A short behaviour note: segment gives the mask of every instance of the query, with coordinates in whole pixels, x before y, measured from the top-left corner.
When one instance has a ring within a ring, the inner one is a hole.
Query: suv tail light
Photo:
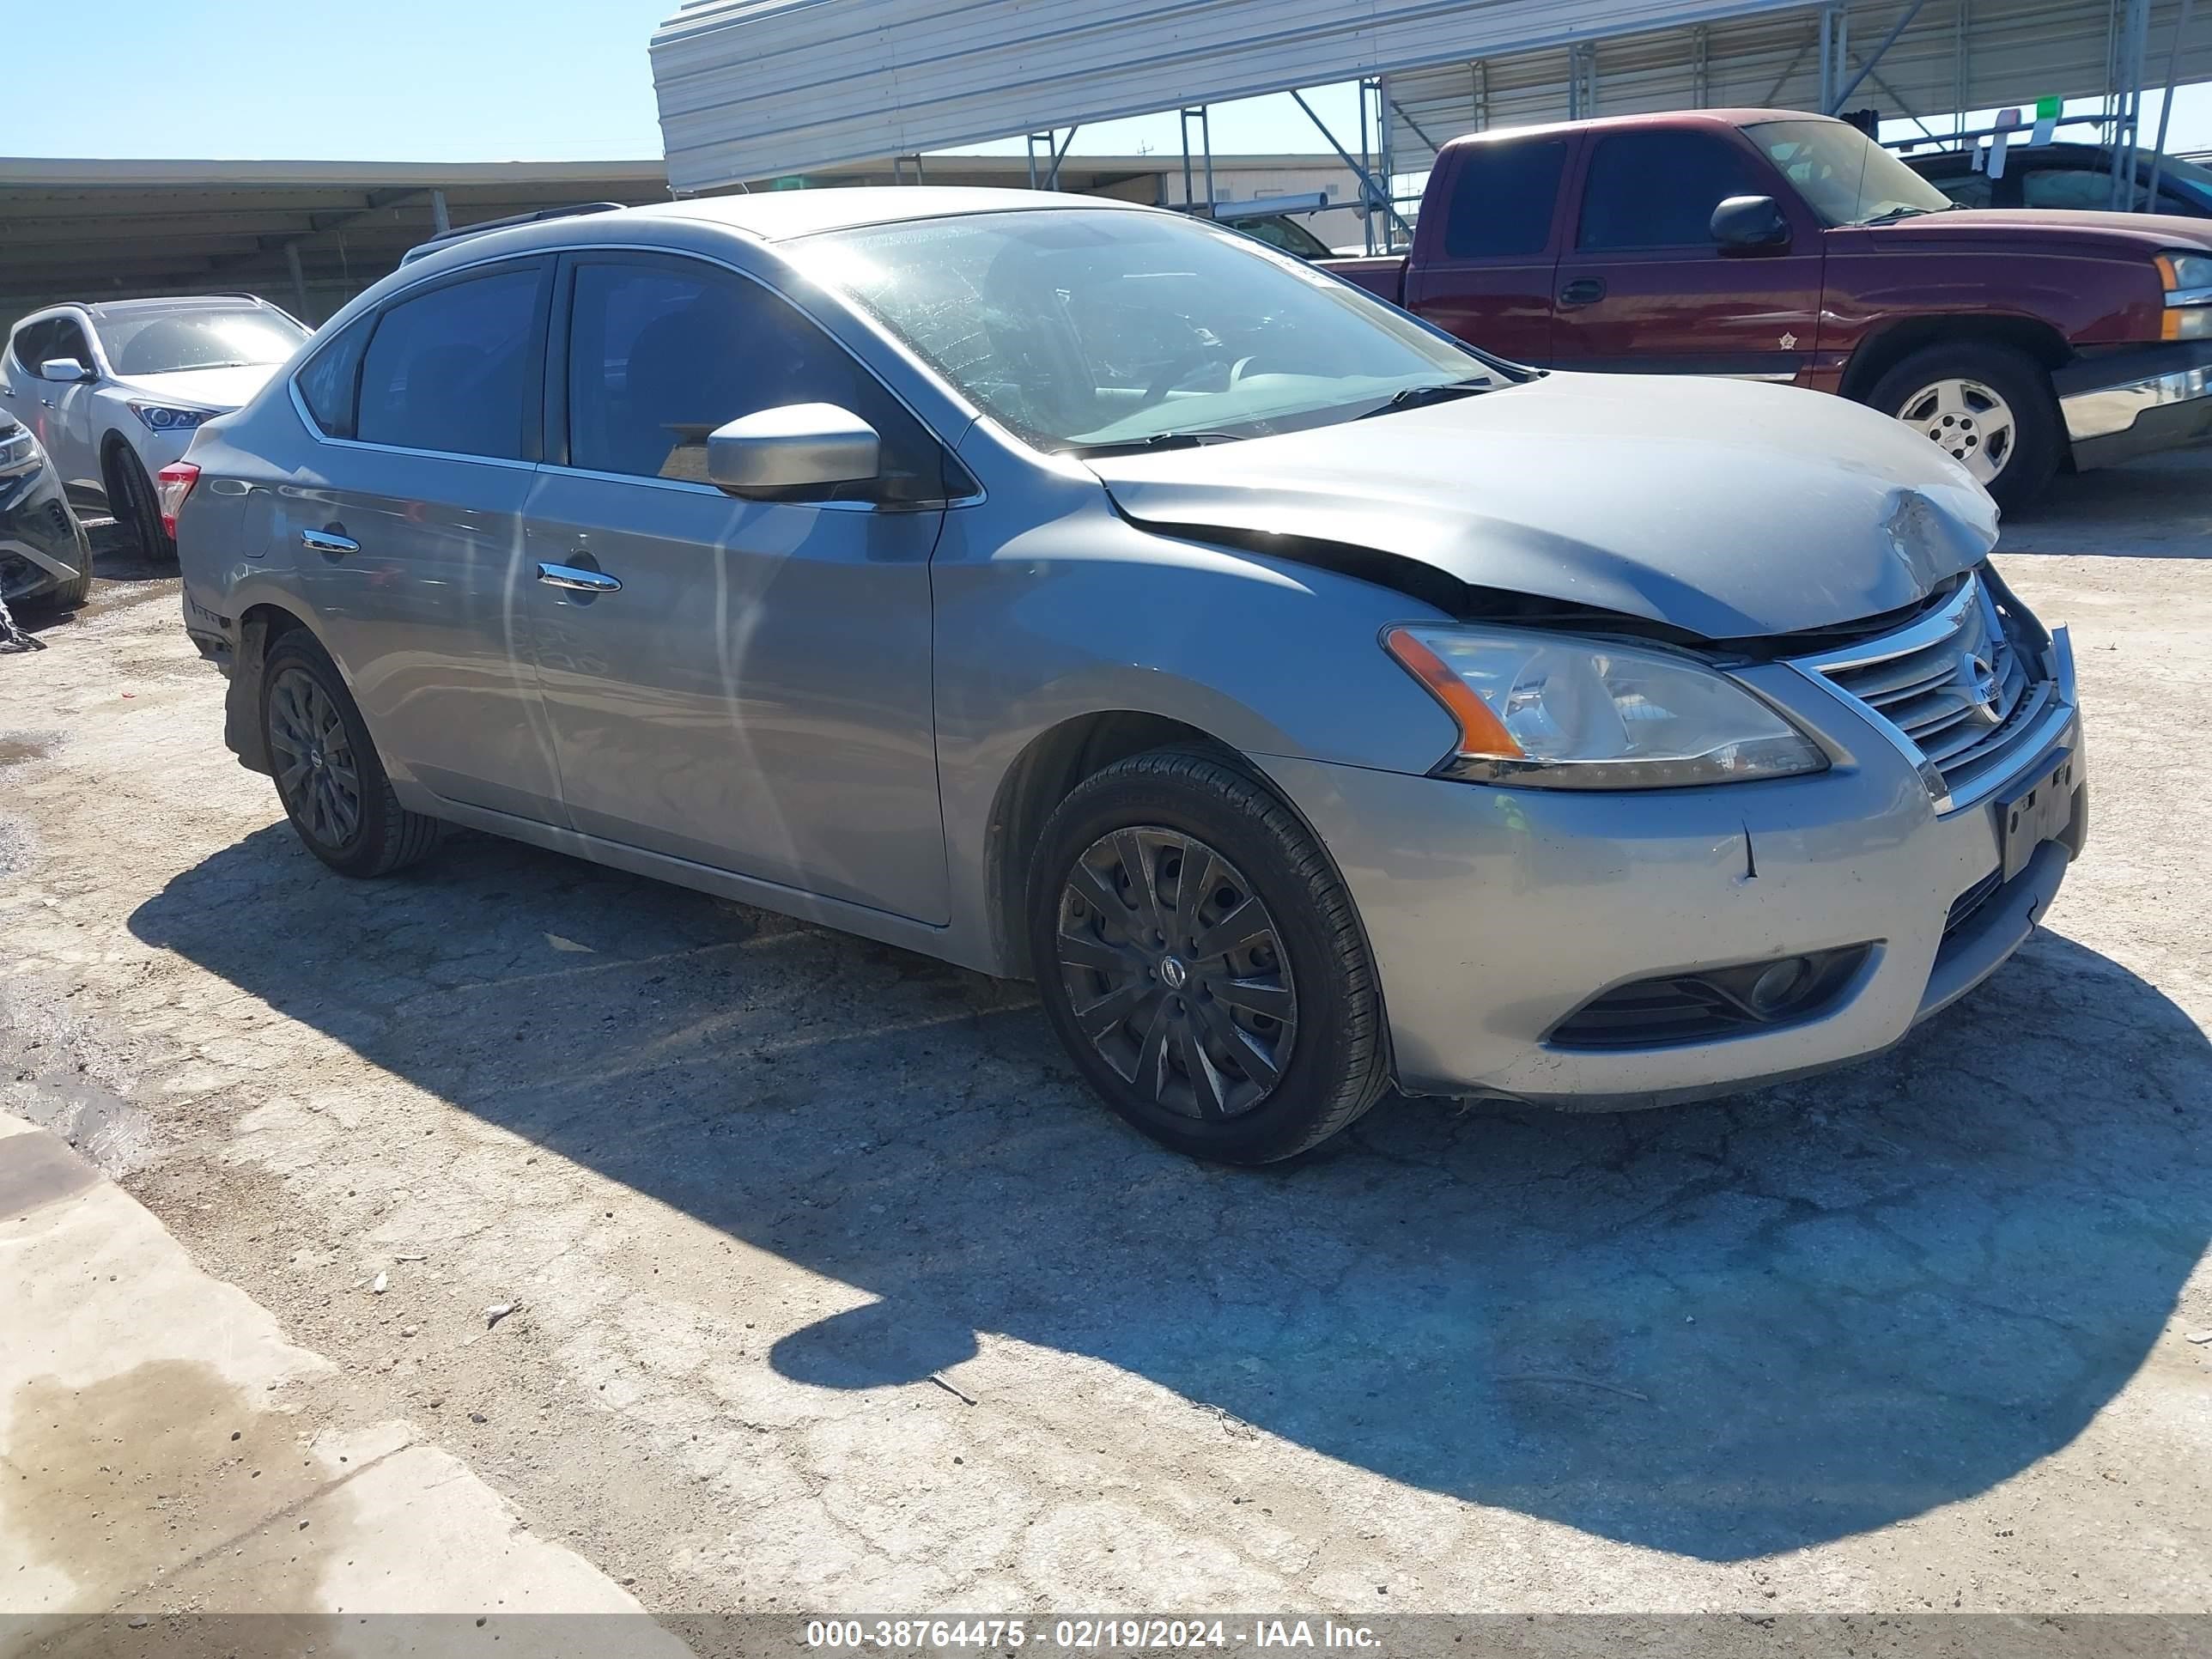
[[[179,461],[164,466],[158,474],[157,490],[160,516],[164,533],[173,540],[176,534],[178,515],[200,477],[200,466],[188,461]]]

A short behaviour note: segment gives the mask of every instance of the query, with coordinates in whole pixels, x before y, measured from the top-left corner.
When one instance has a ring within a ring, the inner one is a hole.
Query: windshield
[[[1883,217],[1948,210],[1954,204],[1944,193],[1855,128],[1838,121],[1807,119],[1759,123],[1745,129],[1828,225],[1861,225]]]
[[[126,377],[186,370],[282,363],[309,337],[306,330],[278,313],[242,307],[234,310],[216,309],[118,315],[96,324],[101,344],[115,373]]]
[[[1081,449],[1196,437],[1241,437],[1329,423],[1374,410],[1411,388],[1458,382],[1504,386],[1508,373],[1336,279],[1238,236],[1180,216],[1112,209],[1022,210],[866,227],[805,238],[793,250],[812,275],[850,295],[953,386],[1015,434],[1042,449]]]

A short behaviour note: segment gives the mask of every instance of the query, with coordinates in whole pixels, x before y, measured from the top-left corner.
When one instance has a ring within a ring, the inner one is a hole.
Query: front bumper
[[[1328,844],[1354,897],[1378,967],[1401,1090],[1413,1095],[1496,1095],[1584,1110],[1659,1105],[1778,1082],[1877,1054],[1993,972],[2025,939],[2051,901],[2086,828],[2087,793],[2078,715],[2014,772],[2023,779],[2064,751],[2076,757],[2074,817],[2066,839],[2045,843],[2010,882],[1991,885],[2001,860],[1995,804],[1988,799],[1942,813],[1911,765],[1879,729],[1842,701],[1778,667],[1764,687],[1841,757],[1829,771],[1806,778],[1692,789],[1609,793],[1513,789],[1271,757],[1261,762]],[[1848,984],[1808,1017],[1710,1040],[1601,1049],[1562,1046],[1549,1036],[1571,1014],[1609,988],[1860,945],[1869,948]]]
[[[2212,437],[2212,342],[2185,342],[2133,347],[2088,356],[2058,371],[2052,378],[2077,469],[2087,470],[2114,465],[2141,455],[2181,447]]]
[[[43,463],[26,473],[0,477],[0,599],[12,605],[20,601],[33,601],[76,580],[90,565],[89,544],[81,526],[70,509],[60,482],[51,465]]]

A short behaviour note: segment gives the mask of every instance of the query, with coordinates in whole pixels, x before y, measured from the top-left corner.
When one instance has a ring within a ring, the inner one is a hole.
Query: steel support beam
[[[1392,220],[1410,236],[1413,228],[1397,210],[1386,189],[1379,185],[1370,171],[1350,154],[1310,105],[1301,90],[1292,89],[1290,94],[1348,168],[1352,171],[1362,186],[1366,202],[1381,204]]]
[[[1873,71],[1876,64],[1920,13],[1926,0],[1911,0],[1889,32],[1825,107],[1825,112],[1832,115],[1838,114],[1851,95]],[[1847,15],[1839,13],[1839,21]]]
[[[2151,173],[2148,184],[2147,209],[2154,212],[2158,211],[2158,197],[2166,148],[2169,121],[2177,86],[2182,42],[2191,21],[2192,0],[2181,0],[2170,49]]]
[[[295,314],[303,321],[307,320],[308,306],[306,283],[297,241],[285,244],[285,253],[297,309]]]
[[[431,192],[431,205],[435,234],[441,236],[449,233],[452,228],[448,207],[443,189],[434,189]]]

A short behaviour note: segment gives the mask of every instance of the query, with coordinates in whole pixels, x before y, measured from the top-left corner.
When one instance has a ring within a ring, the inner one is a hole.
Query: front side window
[[[441,453],[513,459],[523,458],[525,419],[535,409],[532,389],[543,266],[533,263],[447,283],[392,304],[381,313],[362,361],[356,435],[362,441]]]
[[[169,313],[125,313],[102,320],[96,325],[111,366],[117,375],[127,376],[283,363],[309,337],[307,331],[280,314],[259,307],[234,309],[209,309]]]
[[[832,404],[869,422],[882,441],[879,478],[825,490],[824,498],[937,500],[945,493],[940,450],[921,426],[849,352],[784,300],[755,282],[696,262],[584,259],[574,267],[568,388],[569,462],[577,468],[653,478],[708,483],[707,439],[716,428],[742,416],[796,404]]]
[[[12,349],[17,366],[22,372],[33,378],[39,377],[41,363],[56,355],[46,348],[54,337],[57,324],[51,319],[25,325],[15,333]]]
[[[808,273],[848,295],[949,383],[1010,431],[1042,449],[1060,450],[1253,435],[1352,419],[1419,386],[1507,385],[1508,373],[1341,281],[1212,225],[1172,215],[1102,208],[1023,210],[933,218],[824,233],[786,245]]]
[[[1587,171],[1577,238],[1582,250],[1614,250],[1713,246],[1711,222],[1714,210],[1729,197],[1771,194],[1771,185],[1759,175],[1753,160],[1731,141],[1707,131],[1662,130],[1608,135],[1597,142]]]
[[[1547,248],[1570,144],[1565,139],[1486,141],[1470,145],[1461,154],[1445,228],[1445,254],[1454,258],[1535,255]]]
[[[45,359],[72,358],[86,369],[94,369],[96,362],[88,339],[82,325],[72,318],[62,318],[50,325],[52,332],[45,351]]]
[[[1828,226],[1864,225],[1916,214],[1947,210],[1952,204],[1943,192],[1855,127],[1833,119],[1802,119],[1759,123],[1744,129]]]

